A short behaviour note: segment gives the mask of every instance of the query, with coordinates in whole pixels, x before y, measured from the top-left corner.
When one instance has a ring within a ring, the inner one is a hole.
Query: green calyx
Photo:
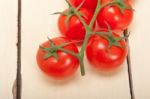
[[[40,46],[40,49],[46,52],[46,53],[43,58],[43,59],[47,59],[51,57],[53,57],[57,59],[58,59],[58,56],[57,51],[62,51],[66,53],[70,54],[78,58],[78,55],[75,53],[64,48],[62,47],[64,47],[71,44],[76,43],[77,42],[69,42],[58,45],[55,45],[53,41],[52,40],[48,38],[49,42],[49,44],[50,46],[46,48],[47,47]],[[82,41],[77,41],[80,42]]]
[[[124,48],[120,45],[119,41],[123,40],[124,39],[129,37],[127,36],[119,37],[115,37],[112,33],[111,31],[106,32],[108,33],[102,32],[96,32],[96,34],[97,34],[101,37],[105,39],[109,42],[108,48],[113,47],[111,46],[116,46],[122,48]]]
[[[75,9],[76,10],[78,11],[82,6],[84,2],[83,2],[76,8],[71,5],[68,0],[65,0],[69,7],[67,11],[63,12],[57,12],[52,14],[60,14],[68,17],[66,18],[65,23],[68,28],[68,23],[71,17],[75,15],[76,15]],[[84,16],[79,12],[79,14],[82,18]]]
[[[120,41],[124,39],[129,37],[129,35],[126,35],[122,37],[115,37],[112,32],[110,26],[109,27],[108,23],[105,22],[108,28],[108,32],[96,32],[96,34],[97,34],[101,37],[105,39],[109,42],[108,48],[113,47],[111,46],[116,46],[122,48],[122,47],[119,42]]]
[[[43,58],[44,59],[48,59],[49,57],[53,57],[57,59],[58,59],[58,56],[56,52],[57,52],[58,48],[57,45],[56,47],[53,41],[49,39],[50,46],[47,48],[46,48],[42,46],[40,46],[40,49],[46,52],[46,53]]]

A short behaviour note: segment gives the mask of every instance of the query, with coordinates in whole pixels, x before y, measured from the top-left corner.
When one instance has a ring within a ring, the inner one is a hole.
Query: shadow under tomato
[[[47,74],[40,74],[42,75],[41,79],[42,78],[41,80],[44,80],[46,84],[47,83],[55,86],[62,86],[70,84],[75,81],[78,80],[78,76],[77,78],[78,74],[77,76],[76,73],[74,75],[67,78],[61,79],[56,79],[46,75]]]
[[[99,76],[111,77],[116,75],[122,72],[123,66],[121,66],[116,69],[110,71],[102,70],[97,69],[92,67],[89,67],[92,73]]]

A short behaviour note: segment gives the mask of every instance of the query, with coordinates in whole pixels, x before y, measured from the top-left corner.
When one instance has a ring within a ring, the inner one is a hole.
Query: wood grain
[[[0,69],[0,99],[13,99],[12,89],[16,78],[17,60],[17,49],[16,45],[17,41],[17,1],[15,0],[0,0],[0,47]],[[15,92],[14,95],[15,97]]]
[[[18,9],[17,24],[17,68],[16,83],[16,99],[21,99],[21,94],[22,90],[21,92],[22,87],[22,83],[21,68],[21,31],[22,27],[21,29],[22,22],[21,24],[22,20],[22,1],[20,0],[18,0]]]
[[[133,86],[133,82],[132,69],[131,62],[131,58],[130,53],[131,55],[130,50],[129,38],[126,38],[125,40],[128,47],[128,52],[127,59],[128,71],[128,75],[129,81],[130,91],[131,99],[135,99],[134,90]],[[130,37],[130,34],[127,28],[124,32],[124,36],[126,36],[128,34]]]
[[[135,96],[135,99],[150,99],[150,76],[149,78],[150,72],[149,73],[150,67],[150,59],[149,55],[150,49],[150,36],[149,29],[150,23],[149,25],[150,19],[150,11],[149,9],[148,11],[150,2],[149,0],[145,0],[140,2],[140,0],[135,1],[135,5],[134,10],[135,8],[135,14],[134,18],[133,25],[132,25],[130,30],[131,34],[129,40],[130,38],[129,44],[130,42],[131,60],[131,64],[133,79],[133,84]]]

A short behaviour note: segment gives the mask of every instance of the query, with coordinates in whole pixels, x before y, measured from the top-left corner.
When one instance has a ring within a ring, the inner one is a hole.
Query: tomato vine
[[[42,46],[40,46],[40,49],[46,52],[45,56],[42,58],[46,59],[52,56],[53,57],[58,58],[57,51],[61,51],[72,55],[78,58],[80,64],[80,68],[81,74],[83,77],[85,74],[84,61],[85,51],[89,38],[93,35],[93,31],[92,28],[98,15],[100,10],[106,6],[110,5],[114,5],[114,4],[118,6],[120,9],[122,13],[123,13],[123,12],[125,8],[130,8],[128,9],[132,10],[132,8],[128,6],[124,3],[126,1],[122,0],[114,0],[111,2],[105,3],[101,5],[101,0],[99,0],[97,1],[97,5],[93,16],[91,20],[89,25],[85,22],[83,18],[81,13],[78,11],[84,2],[85,0],[80,4],[77,8],[72,5],[71,4],[71,3],[67,1],[69,0],[66,0],[66,1],[69,6],[69,11],[64,13],[60,12],[53,13],[56,14],[62,14],[67,16],[66,23],[67,26],[69,24],[67,24],[71,16],[73,16],[75,14],[79,19],[82,23],[86,31],[85,38],[84,38],[83,42],[80,52],[78,53],[73,52],[62,47],[69,45],[70,44],[72,44],[78,42],[82,42],[82,41],[74,41],[67,43],[66,43],[59,45],[55,45],[52,40],[49,39],[49,42],[51,46],[47,48],[45,48]],[[102,37],[103,37],[109,41],[111,47],[113,44],[114,46],[121,47],[118,42],[123,39],[127,37],[128,36],[124,37],[121,37],[115,38],[112,33],[111,29],[107,23],[108,22],[106,22],[108,29],[108,31],[106,31],[108,36],[107,37],[103,36],[107,34],[103,32],[94,32],[97,34]]]

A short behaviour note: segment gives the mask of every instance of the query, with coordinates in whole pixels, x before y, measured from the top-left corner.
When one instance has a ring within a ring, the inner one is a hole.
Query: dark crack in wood
[[[130,91],[131,99],[135,99],[134,91],[133,84],[132,74],[131,61],[130,52],[129,39],[127,38],[125,39],[128,47],[128,54],[127,58],[128,72],[129,83]],[[128,30],[127,28],[124,32],[124,35],[128,34]]]
[[[18,34],[17,32],[18,37],[17,35],[18,40],[17,45],[17,69],[16,84],[16,99],[21,99],[21,87],[22,83],[20,82],[22,82],[21,75],[21,0],[18,0],[18,14],[17,19],[18,23],[17,27],[18,25]]]

